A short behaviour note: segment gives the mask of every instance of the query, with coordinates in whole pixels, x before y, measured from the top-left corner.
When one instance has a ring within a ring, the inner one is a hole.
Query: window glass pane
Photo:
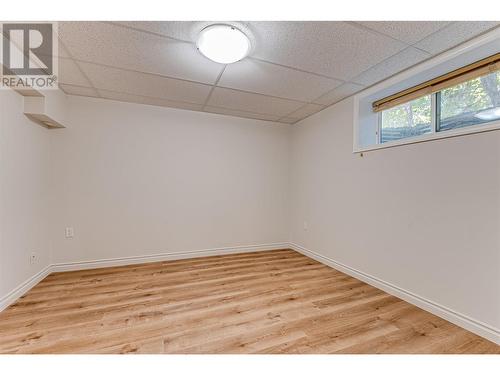
[[[439,124],[439,130],[449,130],[488,122],[500,119],[500,72],[495,72],[446,89],[441,91],[438,96],[440,109]]]
[[[383,143],[409,137],[412,137],[432,132],[431,121],[431,96],[428,95],[384,111],[382,112],[381,135],[380,139],[382,144]]]

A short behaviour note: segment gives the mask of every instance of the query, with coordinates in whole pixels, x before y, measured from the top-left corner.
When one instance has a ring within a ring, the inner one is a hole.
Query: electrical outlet
[[[308,225],[307,221],[304,221],[303,224],[303,230],[306,231],[308,230]]]
[[[29,261],[30,265],[32,265],[36,263],[37,261],[37,256],[35,252],[33,252],[30,254]]]
[[[65,237],[69,239],[73,238],[74,236],[74,231],[73,227],[66,227],[65,230]]]

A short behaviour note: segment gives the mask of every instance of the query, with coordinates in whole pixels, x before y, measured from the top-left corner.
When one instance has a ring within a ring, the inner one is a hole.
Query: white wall
[[[0,90],[0,300],[14,289],[50,264],[51,260],[50,231],[49,224],[51,220],[50,211],[50,146],[49,131],[26,118],[23,114],[23,97],[11,90]],[[32,266],[29,260],[31,252],[36,252],[37,260]]]
[[[369,152],[362,158],[352,153],[353,102],[350,98],[293,126],[203,113],[70,96],[68,111],[68,128],[48,131],[22,116],[22,96],[5,90],[1,94],[0,179],[0,296],[4,295],[49,264],[219,248],[292,242],[406,290],[490,326],[500,328],[500,131],[484,133]],[[67,225],[75,228],[75,238],[64,239],[64,229]],[[38,264],[29,266],[29,253],[37,251]]]
[[[79,97],[69,97],[68,129],[51,130],[53,155],[52,159],[55,202],[52,236],[55,263],[83,261],[240,246],[282,243],[288,241],[287,212],[289,127],[283,124],[143,105]],[[64,228],[74,226],[75,236],[72,240],[64,238]]]
[[[500,131],[465,136],[368,152],[362,157],[352,153],[353,99],[349,98],[295,125],[292,132],[290,192],[291,216],[291,241],[303,247],[401,288],[493,327],[500,328]]]

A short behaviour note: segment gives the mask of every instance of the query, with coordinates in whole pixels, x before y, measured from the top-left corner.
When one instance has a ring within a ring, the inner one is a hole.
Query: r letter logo
[[[57,88],[56,84],[57,58],[57,40],[54,33],[55,23],[2,23],[2,30],[1,57],[2,67],[1,88],[9,87],[16,89],[46,89]]]

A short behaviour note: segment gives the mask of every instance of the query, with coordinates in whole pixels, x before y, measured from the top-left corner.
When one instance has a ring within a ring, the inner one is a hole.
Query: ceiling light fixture
[[[203,29],[200,33],[196,44],[199,51],[206,57],[215,62],[223,64],[228,64],[236,62],[247,56],[250,51],[251,46],[250,39],[240,30],[233,26],[225,24],[214,24]]]

